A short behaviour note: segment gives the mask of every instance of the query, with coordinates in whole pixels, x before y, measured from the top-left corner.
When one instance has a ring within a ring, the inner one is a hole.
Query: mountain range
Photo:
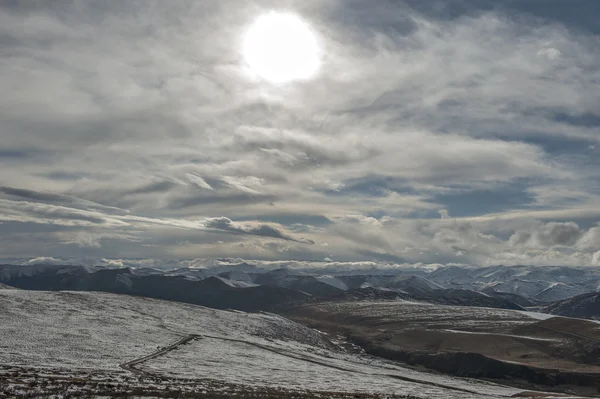
[[[594,268],[546,267],[485,267],[481,268],[452,266],[416,273],[412,270],[401,269],[377,271],[369,270],[363,273],[327,270],[262,269],[250,264],[225,269],[180,268],[163,270],[151,268],[109,268],[98,266],[31,265],[0,265],[0,283],[22,289],[56,291],[101,291],[193,303],[220,309],[234,309],[246,311],[272,310],[293,304],[319,301],[324,299],[339,300],[384,300],[397,299],[446,305],[469,306],[519,310],[530,309],[566,316],[589,318],[600,318],[600,295],[596,295],[600,281],[600,271]]]

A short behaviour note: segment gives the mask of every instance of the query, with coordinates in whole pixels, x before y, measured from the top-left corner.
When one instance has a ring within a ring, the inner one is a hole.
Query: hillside
[[[305,292],[313,296],[322,297],[326,297],[339,294],[343,292],[343,290],[326,282],[321,281],[315,277],[310,275],[300,275],[291,273],[285,269],[279,269],[264,273],[253,275],[252,280],[255,284],[270,286],[275,286],[287,288]]]
[[[520,390],[488,383],[430,374],[405,368],[393,363],[346,350],[345,346],[321,333],[272,314],[251,314],[235,311],[221,311],[193,305],[120,295],[84,292],[48,292],[13,290],[2,290],[0,294],[0,378],[0,386],[10,378],[10,386],[26,391],[28,386],[42,389],[41,381],[62,378],[62,382],[81,377],[82,385],[90,389],[91,381],[107,383],[118,384],[120,389],[134,387],[143,393],[150,383],[157,389],[165,390],[172,386],[187,392],[206,391],[217,387],[246,392],[268,389],[290,392],[329,392],[323,397],[341,397],[343,392],[360,393],[368,397],[380,395],[429,399],[476,399],[510,397]],[[96,370],[91,380],[89,369]],[[34,376],[37,383],[28,385]]]
[[[168,275],[153,273],[134,273],[130,268],[101,270],[89,272],[87,270],[67,268],[68,269],[52,268],[28,271],[25,267],[27,273],[14,276],[9,280],[10,284],[22,289],[37,290],[49,290],[98,291],[141,296],[160,299],[171,300],[207,306],[219,309],[236,309],[246,311],[268,310],[274,306],[289,302],[304,301],[310,298],[310,295],[300,291],[278,286],[258,286],[240,287],[216,277],[209,277],[202,279],[191,278],[180,275]]]
[[[583,318],[600,320],[600,293],[591,293],[587,294],[581,295],[554,303],[544,308],[544,311],[552,314],[571,317]]]
[[[245,311],[274,311],[299,304],[330,300],[343,301],[400,299],[431,304],[521,310],[530,309],[560,315],[585,318],[598,318],[600,314],[586,295],[570,296],[593,288],[589,298],[594,298],[597,269],[584,270],[552,267],[535,269],[531,267],[491,268],[444,267],[428,273],[417,273],[400,269],[376,275],[372,269],[370,274],[322,274],[322,270],[302,271],[286,269],[265,270],[247,265],[238,270],[231,268],[221,269],[181,268],[162,270],[150,268],[110,268],[83,266],[40,265],[0,265],[0,283],[19,289],[60,291],[60,290],[109,292],[184,302],[220,309],[235,309]],[[534,281],[526,280],[533,277],[543,279]],[[568,299],[552,301],[555,297]]]
[[[525,309],[508,299],[475,291],[459,289],[428,289],[418,288],[411,290],[403,290],[375,287],[368,286],[345,291],[337,295],[333,295],[327,298],[317,298],[312,302],[327,301],[335,301],[388,300],[399,299],[431,304],[477,307],[485,307],[503,309],[523,310]],[[405,291],[411,292],[410,294]]]
[[[146,268],[126,268],[108,269],[70,266],[31,265],[27,266],[0,266],[0,281],[19,288],[35,290],[54,290],[97,291],[135,295],[191,303],[221,309],[234,309],[246,311],[273,310],[294,304],[327,298],[371,298],[380,297],[408,299],[432,303],[465,306],[479,306],[512,309],[523,309],[509,298],[495,296],[493,292],[484,293],[465,289],[447,289],[422,277],[411,275],[359,275],[335,277],[309,274],[282,269],[260,272],[254,271],[232,270],[216,274],[212,270],[183,268],[164,271]],[[523,298],[513,295],[518,301],[523,302]]]
[[[288,309],[283,314],[291,319],[329,333],[344,336],[371,354],[446,373],[477,378],[486,378],[526,387],[547,386],[567,392],[578,392],[587,394],[600,392],[600,325],[589,321],[574,319],[553,318],[547,315],[521,311],[475,307],[442,306],[408,301],[327,301]]]

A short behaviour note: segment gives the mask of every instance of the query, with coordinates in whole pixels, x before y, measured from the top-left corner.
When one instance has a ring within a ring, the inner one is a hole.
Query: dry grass
[[[568,390],[593,395],[600,392],[600,326],[585,320],[558,318],[540,321],[528,318],[515,311],[513,319],[510,312],[476,308],[471,309],[437,306],[418,306],[396,302],[366,304],[356,303],[307,305],[288,310],[282,314],[291,319],[334,335],[342,335],[372,354],[405,363],[459,376],[491,379],[523,388],[534,389]]]
[[[129,373],[105,371],[82,372],[53,369],[22,368],[12,366],[8,368],[0,368],[0,399],[15,398],[94,398],[98,397],[133,398],[137,397],[186,399],[199,398],[213,399],[236,398],[263,399],[326,399],[418,399],[410,396],[355,393],[311,391],[297,391],[265,387],[259,387],[229,384],[204,379],[200,380],[157,378],[140,377]]]

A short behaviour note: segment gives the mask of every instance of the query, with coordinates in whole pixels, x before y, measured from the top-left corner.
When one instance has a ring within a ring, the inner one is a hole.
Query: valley
[[[567,392],[596,395],[600,386],[600,324],[580,319],[570,319],[537,313],[487,308],[441,306],[399,300],[371,302],[367,301],[335,302],[328,301],[291,308],[282,314],[291,319],[329,333],[346,337],[373,355],[448,374],[476,378],[482,378],[524,387],[537,388],[548,386]]]
[[[486,382],[440,375],[416,370],[353,350],[327,335],[272,314],[216,310],[193,305],[113,294],[77,292],[44,292],[7,289],[0,291],[0,318],[2,338],[0,344],[1,379],[4,392],[21,392],[25,395],[65,384],[65,378],[80,382],[71,384],[69,390],[83,385],[88,393],[92,386],[116,384],[124,391],[158,390],[168,398],[170,390],[193,392],[233,392],[237,389],[261,392],[268,397],[267,392],[287,392],[294,397],[310,397],[319,392],[328,392],[327,397],[361,394],[365,397],[464,398],[475,399],[508,397],[518,394],[524,390]],[[99,381],[100,376],[106,376],[106,382]]]

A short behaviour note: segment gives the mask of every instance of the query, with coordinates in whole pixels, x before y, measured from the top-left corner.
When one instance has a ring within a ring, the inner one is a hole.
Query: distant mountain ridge
[[[198,304],[221,309],[228,308],[249,311],[268,310],[278,307],[325,298],[337,300],[405,300],[425,302],[434,304],[514,309],[518,310],[533,307],[559,312],[552,305],[570,298],[597,292],[600,281],[599,268],[541,267],[518,266],[514,267],[495,266],[483,268],[451,266],[414,273],[413,269],[369,270],[363,275],[356,271],[314,270],[298,270],[281,268],[268,271],[247,263],[241,263],[237,266],[210,268],[194,268],[188,267],[165,270],[144,267],[136,268],[108,268],[100,266],[56,265],[0,265],[0,283],[23,289],[51,290],[101,291],[151,297]],[[580,317],[596,317],[594,311],[582,311]]]
[[[99,270],[95,271],[85,270],[74,267],[66,268],[51,268],[43,270],[36,274],[14,274],[11,283],[19,288],[34,290],[55,291],[98,291],[141,296],[197,304],[220,309],[230,308],[247,311],[253,311],[269,309],[277,304],[308,300],[311,295],[295,290],[273,286],[263,286],[240,288],[231,285],[216,277],[210,277],[200,280],[190,279],[184,276],[172,276],[160,274],[134,274],[130,268]]]
[[[453,287],[488,292],[492,291],[518,295],[531,300],[546,302],[552,302],[591,292],[597,292],[600,286],[600,268],[586,267],[579,268],[562,266],[510,266],[470,267],[451,266],[440,268],[429,274],[426,278],[447,288]]]
[[[325,300],[352,301],[371,300],[378,301],[403,300],[443,305],[498,308],[501,309],[524,310],[521,306],[509,300],[495,297],[474,291],[458,289],[438,289],[420,292],[411,294],[405,291],[376,287],[364,287],[346,291],[342,294],[325,299]]]
[[[554,303],[542,309],[550,314],[570,317],[591,319],[600,320],[600,293],[589,293],[570,298],[565,300]]]

